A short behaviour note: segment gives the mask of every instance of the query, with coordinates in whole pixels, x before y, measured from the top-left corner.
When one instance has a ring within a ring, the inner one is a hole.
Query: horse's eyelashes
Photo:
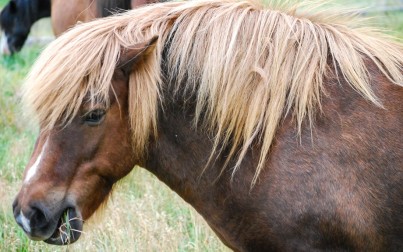
[[[106,111],[102,109],[96,109],[87,113],[84,117],[84,122],[90,126],[94,126],[98,125],[102,122],[104,117],[106,113]]]

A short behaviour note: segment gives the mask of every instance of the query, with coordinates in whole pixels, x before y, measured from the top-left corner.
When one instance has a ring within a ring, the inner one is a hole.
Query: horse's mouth
[[[55,230],[54,232],[48,239],[44,240],[47,243],[55,245],[65,245],[73,243],[78,240],[82,232],[83,222],[81,217],[74,208],[67,208],[61,215]]]

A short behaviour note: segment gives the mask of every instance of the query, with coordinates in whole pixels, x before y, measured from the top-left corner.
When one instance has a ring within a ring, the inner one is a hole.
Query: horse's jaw
[[[79,212],[72,208],[67,208],[60,217],[57,225],[52,235],[48,239],[44,240],[44,242],[55,245],[66,245],[71,244],[78,240],[82,232],[83,225],[83,221]]]

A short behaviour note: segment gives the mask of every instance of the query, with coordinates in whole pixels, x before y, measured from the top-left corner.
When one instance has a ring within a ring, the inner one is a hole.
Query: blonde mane
[[[129,107],[135,152],[144,153],[150,135],[156,134],[158,108],[164,98],[162,90],[164,84],[171,83],[177,95],[191,94],[196,97],[195,125],[202,125],[214,135],[214,152],[219,152],[223,146],[231,145],[229,159],[236,156],[237,162],[232,171],[236,171],[250,146],[257,141],[261,144],[261,151],[253,182],[258,178],[268,154],[279,123],[289,113],[293,115],[300,132],[302,122],[306,119],[312,124],[313,116],[321,107],[321,96],[323,92],[323,78],[331,71],[328,60],[332,60],[334,66],[338,66],[338,74],[367,99],[380,106],[380,102],[372,91],[369,73],[364,61],[369,58],[391,82],[402,86],[403,46],[377,31],[359,25],[359,18],[349,15],[320,10],[320,5],[316,5],[316,15],[307,6],[286,1],[282,5],[270,4],[265,7],[258,3],[245,1],[208,1],[174,2],[151,5],[119,15],[79,25],[50,44],[41,55],[32,69],[25,84],[23,100],[34,113],[43,130],[49,130],[57,124],[68,124],[77,113],[83,102],[102,102],[108,107],[112,76],[123,48],[129,48],[137,43],[146,41],[155,35],[159,37],[156,47],[145,63],[140,65],[131,75],[129,89]],[[167,71],[172,79],[164,79],[161,75],[162,56],[164,48]]]

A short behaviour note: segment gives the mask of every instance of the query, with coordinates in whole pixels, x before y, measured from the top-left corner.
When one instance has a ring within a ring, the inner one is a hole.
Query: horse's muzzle
[[[83,224],[82,218],[78,215],[76,210],[72,208],[69,208],[64,211],[59,220],[57,227],[51,237],[43,241],[47,243],[57,245],[65,245],[73,243],[78,240],[82,232]]]
[[[78,240],[82,232],[83,222],[80,214],[75,209],[70,207],[66,208],[61,208],[64,210],[53,213],[41,204],[37,204],[30,206],[23,210],[18,204],[17,199],[13,204],[13,210],[15,219],[18,224],[24,231],[31,240],[44,241],[47,243],[57,245],[65,245],[73,243]]]

